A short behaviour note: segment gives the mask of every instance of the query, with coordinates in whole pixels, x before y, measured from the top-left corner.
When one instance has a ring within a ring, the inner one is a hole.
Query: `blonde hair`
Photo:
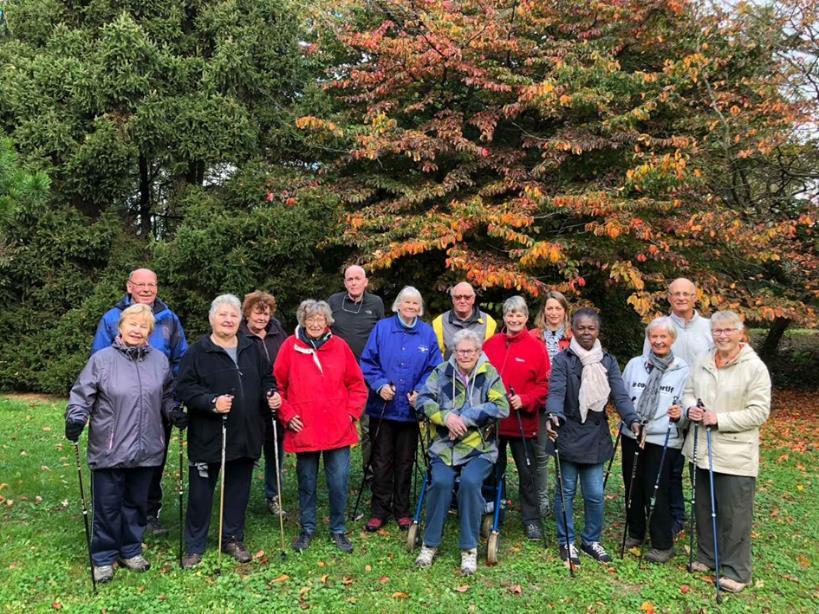
[[[123,324],[127,319],[134,318],[142,318],[148,323],[149,333],[153,331],[155,324],[155,319],[151,307],[145,304],[135,303],[126,308],[121,312],[118,324],[118,329],[121,330]]]
[[[556,301],[564,308],[564,331],[567,336],[571,332],[571,327],[570,306],[565,296],[561,292],[554,290],[550,290],[544,297],[543,303],[537,313],[534,323],[535,329],[544,330],[548,328],[545,317],[545,308],[549,298]]]

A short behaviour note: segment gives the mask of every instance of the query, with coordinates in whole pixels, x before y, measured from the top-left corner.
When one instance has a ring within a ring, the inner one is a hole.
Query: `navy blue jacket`
[[[404,422],[416,422],[417,416],[407,399],[407,394],[421,389],[429,375],[442,359],[435,334],[431,326],[417,319],[414,328],[403,327],[397,314],[377,322],[360,357],[360,365],[369,390],[366,412],[369,416]],[[381,387],[390,383],[394,384],[396,390],[394,399],[387,403],[377,394]]]
[[[549,393],[546,403],[546,411],[560,419],[561,425],[558,431],[557,445],[562,460],[583,464],[598,464],[606,461],[613,455],[613,447],[606,412],[588,412],[585,423],[581,423],[579,408],[579,394],[581,382],[582,366],[580,359],[570,348],[557,354],[553,362],[549,385]],[[610,353],[604,351],[602,365],[606,369],[611,390],[610,399],[624,422],[629,425],[639,420],[625,387],[617,361]],[[547,446],[547,452],[554,453],[550,442]]]

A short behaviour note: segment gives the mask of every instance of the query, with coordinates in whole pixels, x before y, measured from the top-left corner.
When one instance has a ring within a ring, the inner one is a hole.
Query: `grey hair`
[[[511,312],[519,312],[524,314],[528,319],[529,311],[525,299],[519,295],[514,295],[506,300],[503,304],[502,312],[504,316]]]
[[[711,328],[713,328],[717,322],[724,322],[733,325],[735,325],[738,330],[744,330],[744,324],[740,317],[736,312],[729,310],[724,310],[722,311],[718,311],[712,314],[710,319],[711,321]]]
[[[296,313],[297,321],[300,326],[304,327],[306,320],[315,315],[321,315],[325,317],[327,327],[331,326],[334,322],[332,315],[332,310],[326,301],[317,301],[312,299],[308,299],[301,302]]]
[[[238,314],[241,315],[241,302],[234,294],[223,294],[218,296],[212,301],[209,312],[209,318],[214,316],[220,306],[225,305],[225,304],[234,307]]]
[[[483,340],[477,333],[469,329],[461,329],[453,335],[452,346],[455,349],[461,341],[467,341],[472,342],[479,351],[482,348]]]
[[[414,286],[404,286],[398,294],[395,299],[392,306],[392,311],[397,313],[401,304],[405,298],[412,297],[417,298],[420,304],[419,316],[423,316],[424,312],[424,307],[423,298],[420,292]]]
[[[658,328],[662,328],[666,330],[675,341],[679,335],[671,317],[663,316],[654,319],[645,327],[645,337],[648,338],[652,330]]]

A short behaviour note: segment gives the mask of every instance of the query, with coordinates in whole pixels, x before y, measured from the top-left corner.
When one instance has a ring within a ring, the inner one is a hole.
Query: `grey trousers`
[[[753,505],[756,481],[754,477],[729,475],[714,472],[714,481],[717,533],[721,575],[749,585],[752,579],[751,533],[753,516]],[[697,560],[712,569],[715,569],[713,530],[712,526],[709,472],[704,469],[697,469],[695,510],[697,527]]]
[[[539,413],[539,423],[538,436],[536,442],[531,442],[534,451],[535,477],[537,491],[538,506],[541,517],[544,517],[550,514],[550,497],[548,489],[548,470],[550,458],[545,451],[546,443],[548,439],[546,431],[546,412],[542,410]]]

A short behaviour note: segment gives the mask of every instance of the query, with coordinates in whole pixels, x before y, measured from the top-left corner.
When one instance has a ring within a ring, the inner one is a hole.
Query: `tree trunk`
[[[152,229],[151,212],[151,184],[149,174],[148,162],[144,154],[140,154],[139,159],[139,183],[140,187],[139,216],[139,222],[140,232],[143,237],[148,237]]]
[[[777,317],[773,322],[770,327],[766,337],[760,349],[760,356],[764,358],[774,358],[777,354],[779,345],[782,338],[791,321],[789,318]]]

